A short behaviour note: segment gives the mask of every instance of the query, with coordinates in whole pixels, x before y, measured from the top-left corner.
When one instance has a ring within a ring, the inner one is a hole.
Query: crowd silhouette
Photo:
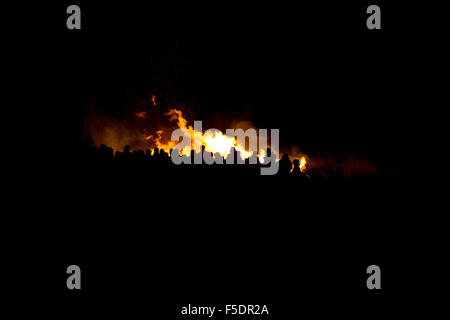
[[[206,177],[212,177],[217,175],[230,176],[261,176],[261,167],[271,167],[270,163],[261,163],[255,153],[245,160],[241,160],[239,151],[232,149],[228,157],[233,157],[234,162],[229,162],[219,154],[214,155],[210,153],[209,161],[203,156],[202,164],[194,164],[194,159],[198,156],[192,150],[189,159],[191,163],[174,164],[169,153],[162,149],[157,148],[142,150],[134,149],[127,144],[122,150],[116,150],[104,144],[97,146],[89,135],[83,138],[71,143],[62,143],[55,154],[54,160],[62,158],[61,164],[68,162],[82,170],[97,174],[113,170],[117,173],[122,172],[126,174],[136,173],[136,175],[149,174],[154,177],[175,176],[186,173]],[[294,177],[296,182],[310,183],[314,181],[325,181],[329,182],[347,180],[357,181],[374,179],[392,175],[385,175],[377,171],[371,171],[363,166],[364,162],[341,160],[333,158],[320,157],[314,160],[308,159],[302,167],[299,159],[293,159],[287,154],[283,154],[278,162],[278,171],[275,176],[284,177]],[[267,147],[266,155],[271,156],[271,150]]]
[[[191,165],[183,163],[178,165],[173,163],[169,153],[162,149],[132,150],[130,146],[126,145],[122,151],[114,149],[104,144],[96,147],[88,134],[83,141],[81,155],[77,155],[83,163],[99,164],[103,166],[110,164],[117,164],[118,166],[142,169],[146,171],[155,171],[159,173],[169,171],[173,171],[179,173],[182,171],[189,172],[214,171],[218,173],[245,175],[260,175],[260,167],[270,167],[270,164],[261,163],[256,153],[242,161],[240,157],[240,152],[232,148],[230,154],[225,158],[219,154],[211,155],[210,159],[214,159],[214,163],[207,162],[204,158],[202,164],[194,164],[195,153],[192,149],[189,160],[193,160]],[[296,176],[305,179],[310,178],[310,169],[307,165],[302,171],[298,160],[291,161],[288,154],[284,154],[279,161],[279,167],[277,175],[282,176]],[[228,157],[232,157],[235,161],[231,164],[227,163]],[[266,151],[267,156],[271,156],[271,151],[268,147]],[[204,152],[204,146],[201,151]]]

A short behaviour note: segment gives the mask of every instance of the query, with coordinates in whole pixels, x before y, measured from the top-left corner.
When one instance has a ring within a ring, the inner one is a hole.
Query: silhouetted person
[[[113,149],[103,144],[101,144],[98,150],[98,160],[103,161],[110,161],[114,159]]]
[[[303,174],[302,170],[300,170],[300,161],[297,159],[296,158],[292,164],[294,165],[294,169],[292,169],[292,175],[294,176],[298,176],[303,175]]]
[[[152,156],[154,160],[158,160],[159,158],[159,150],[156,146],[153,151],[153,156]]]
[[[164,162],[167,162],[169,159],[169,154],[167,152],[166,153],[164,149],[161,149],[159,155],[160,159]]]
[[[132,159],[132,155],[130,151],[131,149],[132,148],[128,145],[126,145],[124,149],[124,151],[122,155],[122,159],[127,161]]]
[[[136,160],[141,161],[145,160],[145,155],[143,151],[142,150],[138,150],[135,155],[136,156]]]
[[[148,149],[146,149],[145,154],[145,160],[151,160],[152,156],[151,155],[151,151]]]
[[[284,153],[282,157],[279,162],[279,169],[278,174],[282,176],[288,176],[290,173],[292,169],[292,163],[287,153]]]

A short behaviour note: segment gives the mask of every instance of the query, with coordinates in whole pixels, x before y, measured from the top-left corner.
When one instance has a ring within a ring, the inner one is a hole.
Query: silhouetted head
[[[284,155],[283,153],[281,160],[286,161],[290,161],[289,155],[286,153]]]
[[[296,158],[293,162],[294,167],[299,167],[300,165],[300,161],[297,159]]]
[[[131,148],[129,145],[126,145],[124,148],[124,152],[129,153]]]

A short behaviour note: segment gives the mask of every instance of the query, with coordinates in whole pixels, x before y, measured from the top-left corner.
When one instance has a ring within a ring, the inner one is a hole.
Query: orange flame
[[[147,113],[145,112],[147,111],[141,111],[143,112],[139,112],[135,113],[135,116],[139,117],[137,118],[145,119]]]
[[[188,125],[188,121],[183,116],[182,111],[175,109],[171,109],[164,114],[172,122],[176,122],[177,127],[185,131],[185,136],[191,138],[191,145],[183,148],[180,152],[180,156],[184,155],[189,156],[191,155],[191,150],[195,150],[196,153],[201,151],[199,146],[194,146],[194,140],[199,139],[205,148],[205,151],[210,152],[215,156],[218,152],[224,159],[228,156],[233,148],[239,153],[242,160],[250,158],[253,153],[245,149],[245,147],[238,143],[237,138],[233,136],[231,137],[219,131],[214,132],[208,131],[204,133],[195,130],[192,126]],[[163,130],[158,130],[155,135],[144,135],[145,139],[153,143],[158,149],[163,150],[170,155],[171,150],[175,148],[178,142],[170,140],[163,142]],[[303,173],[306,169],[306,165],[307,161],[305,157],[293,157],[293,160],[298,159],[300,163],[300,169]],[[266,156],[266,150],[261,149],[257,152],[257,156],[260,163],[264,163]],[[138,117],[145,116],[144,112],[134,114]]]
[[[178,128],[185,130],[185,135],[191,137],[191,147],[188,146],[180,150],[180,155],[185,155],[190,156],[190,152],[194,149],[194,138],[201,139],[202,144],[207,152],[210,152],[214,155],[218,153],[225,158],[230,154],[232,148],[239,152],[242,160],[244,160],[252,156],[252,152],[246,150],[244,146],[238,144],[236,137],[231,137],[219,131],[215,132],[207,132],[204,134],[201,132],[195,131],[192,126],[188,125],[187,121],[183,116],[182,111],[175,109],[170,109],[167,113],[163,114],[168,117],[169,121],[176,122]],[[162,149],[168,153],[177,145],[177,142],[173,141],[162,142],[163,129],[156,132],[157,136],[150,135],[146,135],[145,139],[153,142],[157,148]],[[265,156],[265,150],[260,149],[257,154],[259,161],[263,163]],[[195,150],[196,152],[200,152],[202,150]],[[139,117],[140,113],[135,115]]]
[[[307,161],[305,156],[301,156],[303,157],[291,157],[294,159],[291,161],[298,160],[299,160],[299,167],[301,172],[305,172],[307,170],[306,165]],[[292,172],[294,168],[294,166],[293,165],[291,171]]]
[[[301,157],[300,162],[300,166],[299,166],[301,171],[304,171],[306,168],[306,159],[305,157]]]

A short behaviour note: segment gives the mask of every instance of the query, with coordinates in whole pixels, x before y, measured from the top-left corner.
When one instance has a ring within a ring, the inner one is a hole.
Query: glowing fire
[[[224,134],[218,130],[214,132],[208,131],[204,133],[195,130],[192,126],[188,125],[188,121],[183,116],[182,111],[175,109],[171,109],[164,114],[172,122],[176,122],[177,126],[184,131],[185,136],[191,138],[191,146],[187,146],[180,150],[180,155],[191,156],[191,150],[198,152],[202,151],[200,146],[194,146],[194,140],[196,139],[201,142],[207,152],[211,152],[213,155],[220,154],[224,159],[228,156],[233,148],[239,153],[242,161],[249,158],[254,154],[244,148],[246,147],[239,144],[236,137],[231,137]],[[163,150],[169,154],[179,142],[173,141],[162,142],[164,130],[158,130],[155,135],[145,135],[145,139],[153,143],[158,149]],[[260,163],[264,163],[266,155],[266,151],[261,149],[257,152],[257,156]],[[295,156],[294,159],[298,159],[300,164],[300,169],[302,172],[306,170],[306,157],[296,158]],[[138,117],[145,117],[146,115],[143,112],[134,114]]]
[[[244,146],[238,144],[236,137],[230,137],[219,131],[202,133],[194,130],[192,126],[188,126],[187,121],[180,110],[175,109],[171,109],[166,113],[164,114],[170,121],[175,122],[179,128],[185,131],[185,135],[191,137],[192,145],[188,146],[180,150],[180,155],[190,156],[191,150],[195,149],[195,152],[201,152],[200,147],[193,144],[194,139],[199,139],[207,152],[210,152],[214,155],[219,154],[225,158],[230,154],[232,148],[234,147],[237,152],[239,152],[241,159],[244,160],[252,156],[252,152],[246,150]],[[156,136],[152,135],[145,135],[145,139],[153,142],[158,149],[161,149],[168,153],[176,146],[178,142],[172,141],[162,142],[163,129],[156,131]],[[265,150],[260,150],[257,154],[259,161],[262,163],[265,157]],[[136,113],[136,117],[142,117],[146,115],[141,113]]]
[[[265,158],[266,153],[265,150],[260,150],[260,152],[258,156],[260,163],[263,163]]]
[[[234,137],[229,137],[225,135],[220,132],[213,133],[207,132],[203,137],[203,145],[205,146],[205,150],[214,154],[219,153],[222,157],[226,158],[230,152],[231,148],[236,147],[236,141]]]
[[[302,156],[303,157],[293,157],[293,161],[298,160],[299,162],[299,167],[301,172],[305,172],[306,170],[306,164],[307,162],[306,157]],[[294,166],[293,164],[291,171],[291,173],[294,169]]]
[[[305,166],[306,164],[306,159],[305,157],[301,157],[300,162],[300,166],[299,166],[301,171],[303,171],[307,168]]]

